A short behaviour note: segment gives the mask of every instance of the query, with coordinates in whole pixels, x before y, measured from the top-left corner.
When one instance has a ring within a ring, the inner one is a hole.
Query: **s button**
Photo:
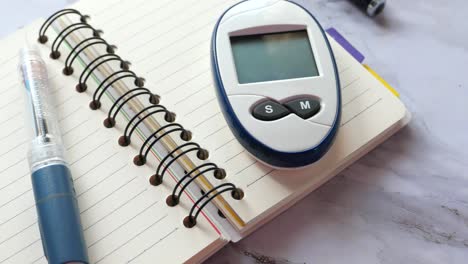
[[[257,119],[264,121],[273,121],[281,118],[286,116],[291,113],[290,112],[287,108],[280,104],[276,102],[269,100],[270,101],[265,101],[261,103],[254,107],[253,112],[253,116]]]

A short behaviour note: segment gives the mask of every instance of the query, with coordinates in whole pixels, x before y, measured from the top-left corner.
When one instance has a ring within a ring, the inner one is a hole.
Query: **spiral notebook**
[[[259,163],[245,152],[227,127],[216,101],[210,70],[210,38],[214,24],[222,12],[238,1],[234,0],[166,0],[152,1],[108,0],[98,1],[84,0],[56,14],[55,19],[42,35],[41,52],[49,67],[49,77],[75,183],[85,236],[92,263],[199,263],[231,241],[238,241],[289,207],[403,127],[409,118],[404,105],[336,42],[330,40],[337,60],[342,85],[343,107],[342,124],[335,144],[323,159],[308,168],[292,171],[273,170]],[[42,251],[26,157],[27,143],[25,139],[22,93],[16,72],[18,50],[26,40],[37,43],[41,26],[46,22],[42,19],[22,29],[0,43],[0,125],[0,263],[47,263]]]

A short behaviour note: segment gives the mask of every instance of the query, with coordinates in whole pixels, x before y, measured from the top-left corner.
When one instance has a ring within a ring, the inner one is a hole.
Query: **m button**
[[[269,100],[271,101],[265,101],[254,107],[253,112],[253,116],[258,119],[264,121],[271,121],[279,119],[290,114],[290,112],[287,108],[280,104],[276,102]]]
[[[310,118],[319,112],[321,107],[319,101],[314,99],[308,98],[304,98],[302,99],[298,99],[285,103],[286,107],[290,109],[293,112],[300,117],[304,119],[308,119]]]

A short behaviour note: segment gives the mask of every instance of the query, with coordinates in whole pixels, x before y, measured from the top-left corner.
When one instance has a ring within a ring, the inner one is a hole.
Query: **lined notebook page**
[[[331,40],[338,64],[342,86],[343,105],[342,124],[335,144],[332,149],[321,161],[306,169],[289,172],[276,171],[260,164],[248,154],[235,139],[226,124],[218,106],[211,77],[210,62],[210,42],[212,30],[217,19],[227,8],[237,2],[236,0],[210,0],[198,1],[194,0],[164,1],[133,1],[125,0],[114,6],[110,13],[102,3],[97,8],[103,12],[95,21],[108,33],[106,37],[110,42],[118,45],[124,57],[129,59],[148,81],[154,92],[163,96],[163,104],[178,113],[178,121],[194,133],[194,140],[210,150],[210,159],[226,169],[228,173],[226,181],[232,182],[244,189],[246,195],[242,201],[234,201],[227,193],[224,197],[244,223],[252,222],[268,215],[269,211],[299,195],[312,186],[330,177],[330,173],[342,164],[367,143],[388,130],[405,116],[405,109],[402,103],[337,44]],[[213,185],[220,184],[218,180],[208,177]]]
[[[120,55],[132,62],[132,69],[147,79],[147,87],[162,96],[162,104],[177,113],[177,121],[187,127],[186,123],[186,114],[177,106],[192,95],[183,90],[183,97],[167,96],[172,92],[177,91],[166,85],[165,80],[171,85],[183,85],[181,81],[199,74],[198,69],[194,70],[189,64],[192,64],[192,60],[205,62],[202,69],[204,87],[208,88],[211,83],[209,64],[209,44],[212,28],[219,15],[237,1],[216,1],[212,0],[200,2],[184,0],[186,1],[168,1],[135,3],[131,1],[120,1],[118,5],[112,6],[111,13],[105,5],[96,6],[99,16],[93,17],[93,25],[104,30],[106,39],[109,43],[118,45]],[[167,72],[166,65],[172,66],[175,59],[179,59],[180,67],[171,72]],[[183,79],[174,80],[175,73],[183,75]],[[220,181],[213,181],[212,186],[220,185]],[[192,101],[192,105],[204,102]],[[197,160],[193,160],[196,165],[201,163]],[[174,141],[179,141],[175,136]],[[189,124],[188,128],[193,131]],[[212,188],[207,186],[206,190]],[[213,177],[211,174],[206,177]]]
[[[148,184],[148,175],[154,174],[155,166],[135,167],[131,161],[137,150],[135,147],[121,148],[116,142],[122,132],[115,129],[105,129],[102,124],[106,114],[102,111],[91,111],[88,106],[90,99],[89,94],[77,94],[74,90],[77,80],[72,77],[62,76],[63,61],[53,61],[48,58],[49,50],[43,48],[41,52],[48,67],[53,98],[55,102],[78,198],[86,242],[89,248],[91,263],[150,263],[156,260],[165,263],[178,263],[199,258],[197,254],[204,250],[212,250],[225,244],[221,239],[220,231],[205,217],[200,215],[195,228],[188,229],[183,226],[182,222],[192,204],[189,199],[182,199],[180,206],[171,208],[166,205],[165,200],[175,183],[167,180],[166,185],[156,188]],[[40,23],[36,23],[26,29],[16,33],[0,43],[0,120],[0,238],[0,263],[47,263],[43,255],[26,154],[28,144],[26,136],[23,95],[17,72],[18,48],[24,46],[26,30],[35,41]],[[91,15],[95,14],[94,3],[85,1],[78,4],[76,8],[89,10]],[[100,4],[107,3],[110,7],[114,1],[99,1]]]

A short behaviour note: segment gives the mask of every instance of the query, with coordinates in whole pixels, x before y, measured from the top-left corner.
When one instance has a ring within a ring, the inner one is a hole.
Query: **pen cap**
[[[351,0],[351,2],[352,2],[362,10],[367,13],[368,16],[373,17],[381,13],[383,10],[385,6],[386,2],[386,0]]]
[[[64,163],[64,151],[63,147],[57,119],[55,113],[55,109],[50,101],[52,95],[50,94],[47,70],[46,66],[40,55],[39,51],[34,46],[21,49],[19,56],[20,57],[19,68],[22,83],[25,91],[26,113],[26,126],[31,142],[28,158],[30,165],[32,171],[47,164],[56,163]]]

